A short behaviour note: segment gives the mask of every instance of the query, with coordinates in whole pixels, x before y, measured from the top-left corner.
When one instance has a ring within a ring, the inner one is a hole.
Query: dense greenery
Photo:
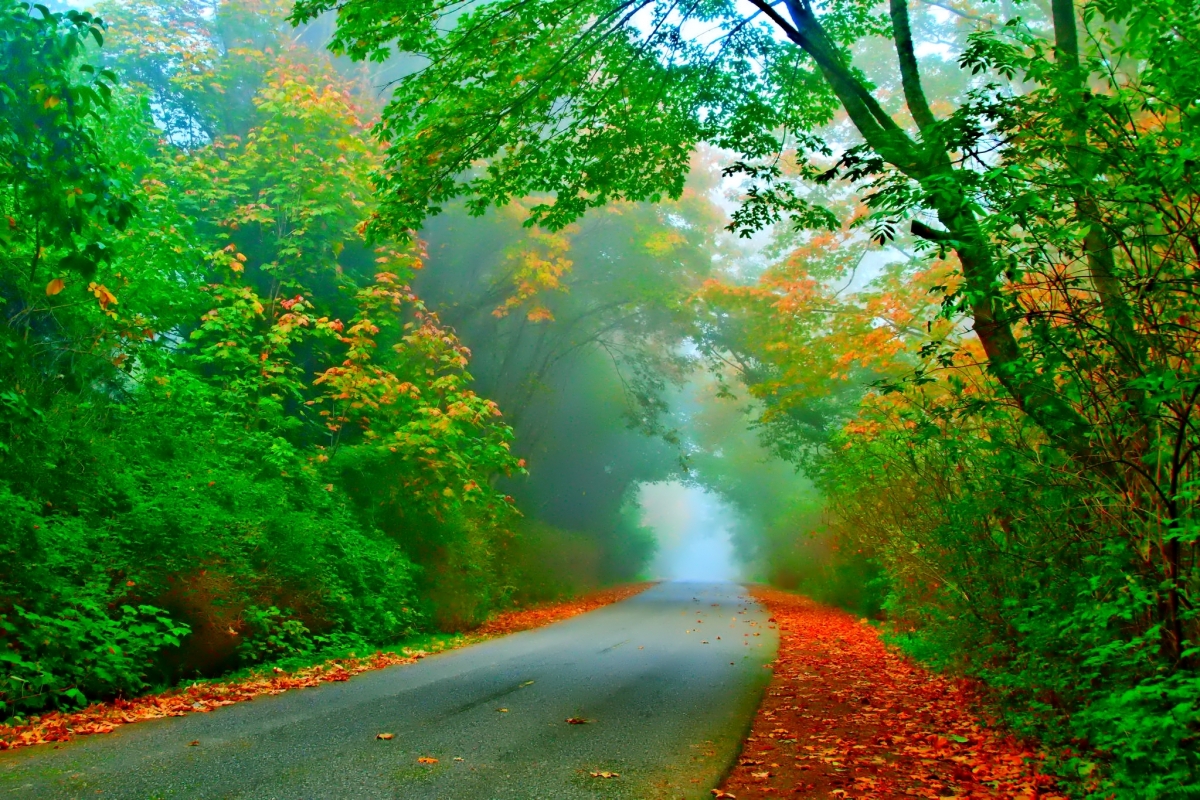
[[[720,223],[702,186],[672,209],[627,205],[567,233],[528,232],[511,213],[478,221],[453,215],[423,243],[367,230],[377,211],[371,177],[382,159],[368,129],[377,110],[368,75],[323,53],[321,25],[291,30],[285,4],[240,0],[215,5],[164,0],[116,0],[88,13],[6,4],[2,57],[4,250],[0,286],[5,321],[0,360],[0,509],[7,516],[0,569],[0,707],[5,715],[76,703],[316,650],[387,645],[423,629],[469,629],[500,605],[558,597],[638,575],[655,547],[630,500],[635,481],[661,479],[677,470],[678,448],[630,429],[659,430],[657,389],[680,374],[670,349],[685,333],[686,300],[712,268],[710,238]]]
[[[466,5],[436,0],[300,0],[297,20],[337,8],[335,48],[356,58],[384,60],[398,50],[426,65],[399,79],[378,131],[387,144],[378,228],[405,232],[459,196],[474,213],[535,195],[528,219],[552,231],[609,202],[679,197],[694,149],[704,143],[729,155],[726,177],[742,181],[733,232],[776,231],[771,263],[758,280],[711,285],[698,296],[697,342],[723,379],[739,378],[758,402],[760,431],[773,449],[803,466],[827,499],[825,518],[842,551],[884,570],[890,629],[912,652],[987,679],[1022,723],[1072,748],[1062,768],[1080,773],[1097,792],[1133,797],[1179,796],[1200,791],[1200,703],[1197,536],[1196,283],[1196,7],[1194,3],[1053,0],[1045,6],[1004,3],[843,3],[620,0],[508,0]]]
[[[512,506],[492,485],[495,476],[521,471],[497,407],[470,390],[466,351],[407,286],[421,261],[416,248],[363,240],[359,226],[373,212],[368,174],[377,161],[349,83],[308,50],[286,48],[281,15],[262,8],[222,7],[215,19],[170,5],[122,4],[102,9],[110,25],[82,12],[51,13],[11,3],[5,7],[2,163],[5,249],[0,284],[6,322],[0,349],[0,510],[4,514],[0,598],[4,669],[0,700],[8,712],[70,702],[336,643],[389,643],[434,623],[453,628],[471,624],[511,593]],[[161,86],[113,86],[156,46],[177,46],[185,22],[195,34],[189,63],[167,58]],[[253,85],[253,103],[215,120],[193,92],[234,92]]]

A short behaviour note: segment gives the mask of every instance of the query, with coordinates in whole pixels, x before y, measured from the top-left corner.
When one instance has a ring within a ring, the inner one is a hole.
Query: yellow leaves
[[[383,740],[385,741],[394,739],[394,734],[389,732],[384,732],[376,734],[376,740]]]
[[[90,282],[88,286],[88,291],[92,293],[97,299],[102,309],[112,304],[114,305],[118,302],[116,296],[102,284],[94,282]]]
[[[431,765],[439,763],[439,759],[431,757],[422,756],[417,759],[418,763],[423,764]]]
[[[686,238],[677,230],[667,230],[665,231],[657,231],[650,235],[642,245],[645,250],[653,256],[658,257],[666,256],[686,243]]]
[[[52,109],[59,105],[61,101],[59,97],[51,95],[47,98],[43,104],[44,109]]]
[[[620,777],[620,773],[608,771],[593,771],[589,774],[594,778],[610,779]]]
[[[542,293],[554,291],[567,291],[561,279],[573,268],[573,261],[567,257],[571,246],[570,235],[576,231],[576,226],[570,226],[562,231],[548,232],[538,228],[531,229],[517,246],[509,250],[506,260],[515,292],[493,311],[493,315],[499,318],[505,316],[513,309],[537,297]],[[540,303],[526,315],[528,319],[535,322],[553,319],[553,314]]]
[[[61,278],[57,278],[50,281],[46,286],[45,291],[47,296],[53,296],[59,294],[65,287],[65,283]]]

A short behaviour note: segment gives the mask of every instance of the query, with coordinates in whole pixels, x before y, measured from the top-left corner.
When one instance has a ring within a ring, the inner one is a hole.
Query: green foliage
[[[0,618],[0,629],[14,646],[2,659],[5,663],[5,710],[39,708],[52,700],[85,703],[88,697],[115,691],[132,692],[148,686],[142,678],[146,659],[166,647],[177,647],[189,629],[165,616],[163,610],[150,606],[121,606],[118,613],[83,602],[49,616],[32,613],[18,606],[13,607],[13,619]]]
[[[586,2],[493,2],[462,13],[453,2],[308,1],[297,3],[293,18],[302,22],[337,7],[340,22],[332,47],[356,58],[387,59],[393,48],[422,57],[429,65],[400,79],[381,122],[380,135],[391,143],[384,174],[384,218],[395,231],[417,227],[448,200],[465,194],[474,213],[529,196],[552,196],[530,208],[531,219],[554,230],[610,200],[654,201],[680,195],[694,147],[704,141],[760,159],[780,151],[779,129],[799,131],[830,120],[834,110],[832,94],[813,64],[773,35],[765,22],[741,22],[735,4],[723,0],[694,4],[683,15],[670,3],[631,4],[617,0]],[[878,29],[878,19],[854,3],[838,11],[833,27],[843,41],[853,37],[852,31]],[[718,32],[712,43],[694,42],[679,30],[688,21]]]
[[[8,93],[0,202],[10,219],[0,270],[0,475],[0,509],[11,522],[0,539],[0,707],[7,713],[73,704],[325,647],[389,644],[448,618],[444,608],[470,596],[467,624],[478,622],[504,596],[497,544],[507,540],[511,505],[492,485],[497,474],[520,474],[499,409],[470,388],[466,351],[408,286],[420,253],[361,236],[372,210],[369,174],[377,161],[348,85],[317,57],[294,60],[274,51],[281,18],[225,6],[215,20],[143,4],[110,6],[118,18],[155,22],[121,29],[115,66],[124,70],[156,47],[176,23],[198,36],[213,26],[242,44],[230,69],[216,48],[196,62],[165,57],[155,63],[172,90],[147,101],[147,85],[92,95],[82,91],[96,73],[80,66],[82,37],[103,27],[90,16],[7,10],[5,63],[21,64],[23,80]],[[237,136],[219,118],[204,116],[201,139],[156,127],[171,101],[207,116],[206,92],[232,92],[254,78],[253,101],[237,119]],[[39,198],[80,198],[67,210]],[[102,246],[104,258],[78,259]]]
[[[311,633],[301,621],[272,606],[268,608],[249,607],[243,613],[246,632],[238,649],[242,662],[253,663],[275,660],[311,652],[313,645]]]
[[[109,259],[112,232],[125,226],[133,210],[128,187],[108,167],[92,125],[110,104],[115,75],[80,61],[90,40],[102,44],[104,22],[88,13],[73,10],[52,15],[43,7],[7,0],[0,9],[0,71],[6,76],[0,91],[0,179],[8,189],[3,207],[8,224],[0,227],[0,240],[12,259],[16,252],[29,253],[28,272],[31,277],[43,266],[61,273],[78,273],[90,278],[98,263]]]
[[[1186,787],[1197,766],[1191,742],[1198,719],[1195,676],[1163,659],[1163,632],[1157,618],[1163,585],[1147,561],[1106,531],[1120,512],[1120,499],[1064,470],[1062,462],[1030,460],[1019,437],[1029,434],[1005,419],[989,423],[986,435],[928,410],[905,412],[901,420],[921,421],[917,426],[887,425],[867,442],[843,434],[839,455],[823,460],[819,482],[828,492],[844,544],[871,552],[891,576],[887,607],[892,638],[919,657],[949,669],[964,669],[983,678],[1001,697],[1011,723],[1068,747],[1061,768],[1092,781],[1099,780],[1097,757],[1105,755],[1115,783],[1100,782],[1095,788],[1131,797],[1174,796]],[[1088,507],[1105,509],[1098,517],[1087,513]]]

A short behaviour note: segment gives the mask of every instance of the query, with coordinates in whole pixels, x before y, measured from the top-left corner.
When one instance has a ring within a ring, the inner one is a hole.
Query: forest
[[[298,655],[393,646],[434,631],[470,631],[498,611],[654,576],[657,541],[638,504],[641,487],[670,482],[700,488],[729,506],[742,576],[853,611],[913,660],[985,686],[1004,725],[1053,749],[1055,769],[1083,796],[1153,798],[1200,794],[1199,282],[1200,4],[1178,0],[489,0],[103,0],[86,8],[0,0],[0,519],[0,720],[128,696]]]

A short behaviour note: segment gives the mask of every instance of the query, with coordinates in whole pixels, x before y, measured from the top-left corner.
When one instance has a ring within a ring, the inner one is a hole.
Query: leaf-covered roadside
[[[756,586],[751,594],[768,608],[779,629],[780,643],[771,681],[735,769],[714,796],[741,799],[770,797],[883,799],[895,797],[1062,800],[1054,778],[1041,771],[1047,754],[1016,740],[992,725],[981,708],[981,696],[968,684],[932,674],[886,645],[873,627],[847,613],[780,590]]]
[[[206,712],[264,695],[273,695],[294,689],[314,687],[327,682],[340,682],[360,673],[392,666],[411,664],[442,649],[436,648],[430,651],[403,649],[401,653],[379,651],[367,657],[347,656],[290,672],[279,670],[257,671],[246,679],[230,682],[203,682],[157,694],[94,704],[75,712],[54,711],[18,725],[0,724],[0,750],[69,740],[77,736],[108,733],[123,725],[160,718]],[[457,640],[436,640],[438,644],[457,646]]]
[[[156,694],[93,704],[76,712],[54,711],[31,719],[25,724],[0,724],[0,750],[64,741],[76,736],[108,733],[123,725],[166,717],[206,712],[264,695],[273,695],[295,689],[315,687],[323,683],[344,681],[363,672],[401,665],[411,665],[427,656],[470,645],[489,638],[548,625],[628,598],[649,588],[653,583],[637,583],[618,586],[559,602],[539,604],[528,608],[500,612],[471,633],[446,637],[434,636],[423,639],[419,648],[404,647],[399,650],[377,651],[368,656],[356,656],[353,652],[309,666],[285,669],[277,665],[253,669],[245,677],[229,681],[206,681]]]
[[[644,591],[655,583],[643,582],[610,588],[565,601],[539,604],[528,608],[500,612],[472,632],[471,636],[485,636],[504,635],[543,626],[575,616],[627,598]]]

